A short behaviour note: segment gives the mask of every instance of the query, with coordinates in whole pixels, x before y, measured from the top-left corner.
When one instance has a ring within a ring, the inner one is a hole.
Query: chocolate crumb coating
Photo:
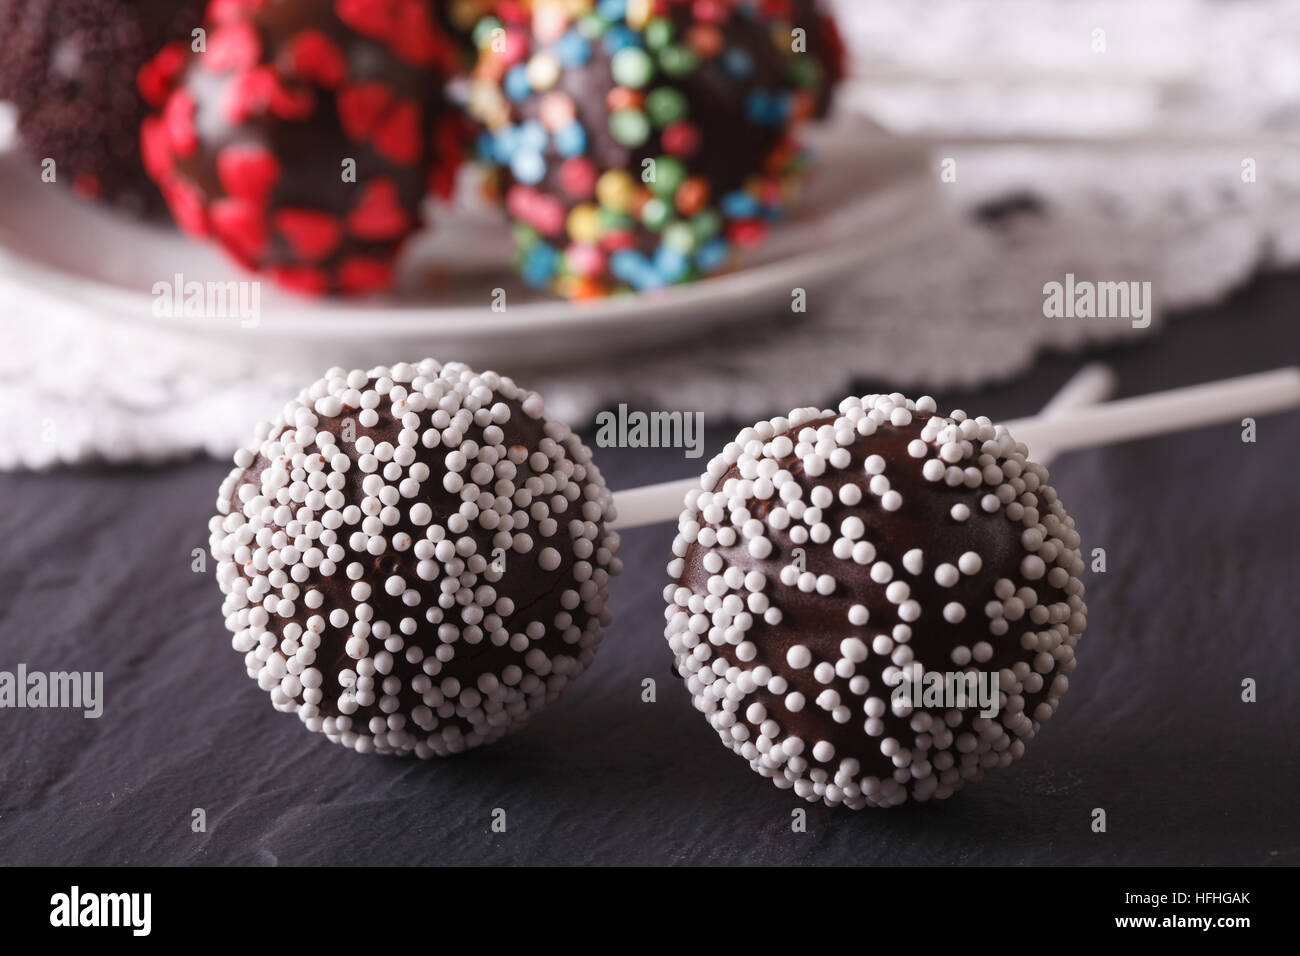
[[[205,0],[0,0],[0,99],[12,100],[19,113],[18,128],[23,150],[35,160],[55,159],[58,183],[68,185],[85,198],[100,199],[130,213],[148,217],[166,217],[166,205],[145,172],[138,147],[138,130],[150,107],[137,88],[137,71],[166,43],[187,39],[201,19]]]
[[[161,187],[180,226],[191,235],[214,238],[238,261],[295,291],[310,294],[363,294],[388,289],[400,245],[421,226],[422,202],[430,192],[448,194],[467,134],[463,119],[445,98],[445,81],[460,65],[458,50],[437,25],[428,0],[361,3],[344,0],[245,0],[238,4],[214,4],[209,13],[207,50],[177,60],[174,49],[163,52],[151,67],[173,87],[160,114],[146,120],[140,135],[147,168]]]
[[[933,400],[873,395],[844,402],[838,412],[803,409],[743,431],[712,463],[680,519],[666,595],[666,636],[695,702],[725,743],[748,760],[755,771],[808,800],[857,808],[947,797],[989,768],[1010,765],[1060,704],[1086,621],[1079,537],[1041,466],[1026,459],[1024,446],[986,419],[937,416]],[[917,696],[935,685],[928,674],[993,691],[985,700]]]
[[[226,621],[248,670],[280,711],[296,713],[309,729],[361,752],[443,756],[494,741],[556,699],[589,665],[602,639],[609,576],[618,572],[618,537],[607,528],[614,506],[590,452],[565,425],[545,417],[540,397],[495,374],[427,360],[368,371],[333,369],[287,406],[279,420],[259,426],[254,443],[235,454],[235,467],[222,485],[210,531]]]

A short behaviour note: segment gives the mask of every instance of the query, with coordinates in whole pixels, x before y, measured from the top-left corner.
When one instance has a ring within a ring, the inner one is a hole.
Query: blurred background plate
[[[711,325],[740,320],[757,311],[788,308],[793,288],[816,289],[859,269],[927,229],[938,217],[938,189],[924,150],[890,136],[860,116],[842,114],[808,137],[816,159],[803,199],[789,219],[777,225],[761,248],[744,252],[732,273],[651,294],[574,305],[527,290],[510,268],[511,240],[505,220],[477,198],[477,184],[467,175],[456,203],[431,210],[434,227],[414,240],[404,254],[397,291],[391,296],[352,302],[301,298],[261,282],[259,325],[243,330],[236,317],[187,319],[154,316],[152,287],[158,282],[251,280],[211,245],[187,239],[170,229],[140,224],[81,201],[59,188],[29,188],[39,171],[29,158],[0,152],[0,298],[21,310],[26,301],[73,321],[115,322],[147,334],[211,339],[213,347],[257,354],[259,360],[290,358],[328,364],[376,364],[401,354],[453,355],[470,363],[491,364],[505,354],[526,354],[534,365],[668,342]],[[496,289],[506,290],[506,310],[491,310]]]

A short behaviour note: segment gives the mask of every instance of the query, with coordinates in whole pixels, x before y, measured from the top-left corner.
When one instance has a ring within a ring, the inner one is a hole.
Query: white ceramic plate
[[[212,340],[224,349],[359,365],[388,361],[396,354],[434,354],[487,365],[507,349],[534,365],[662,343],[702,328],[789,306],[792,288],[819,288],[846,274],[868,267],[873,259],[929,226],[938,207],[937,189],[923,151],[897,142],[860,117],[841,115],[809,135],[817,160],[802,202],[759,248],[745,253],[734,271],[715,278],[646,295],[574,305],[527,290],[510,270],[511,240],[501,214],[477,200],[471,183],[456,203],[433,210],[434,227],[412,242],[404,253],[398,289],[390,296],[354,301],[301,298],[261,282],[261,315],[257,328],[241,328],[235,318],[178,319],[156,317],[152,289],[157,282],[250,279],[211,245],[189,240],[170,229],[140,224],[74,198],[64,189],[42,183],[29,160],[0,151],[0,300],[20,310],[27,298],[91,321],[122,323],[121,331]],[[506,289],[507,309],[491,310],[492,289]]]

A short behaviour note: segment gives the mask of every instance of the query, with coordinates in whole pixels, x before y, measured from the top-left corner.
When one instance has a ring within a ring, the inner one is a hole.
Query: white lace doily
[[[956,160],[957,181],[945,185],[951,210],[939,229],[838,290],[818,295],[804,315],[756,316],[743,337],[720,331],[714,340],[527,375],[526,383],[542,392],[551,412],[579,426],[613,401],[743,419],[836,399],[856,379],[912,388],[972,384],[1011,376],[1027,367],[1040,351],[1156,334],[1168,313],[1219,299],[1260,269],[1300,264],[1300,150],[1278,145],[1278,136],[1300,134],[1300,3],[1287,0],[1219,3],[1202,0],[1151,0],[1142,4],[935,0],[837,0],[857,77],[845,89],[839,108],[865,111],[894,130],[925,135],[1112,136],[1145,141],[1121,146],[938,146],[936,157]],[[90,461],[155,462],[202,452],[225,457],[320,369],[266,368],[249,358],[222,358],[174,342],[146,341],[60,322],[57,296],[35,314],[14,315],[0,293],[4,326],[0,365],[0,469],[37,468]],[[1043,285],[1069,275],[1092,281],[1150,281],[1157,312],[1149,329],[1137,329],[1123,319],[1048,319],[1043,316]],[[1210,137],[1211,146],[1169,145],[1176,135]],[[1254,160],[1256,182],[1242,181],[1242,162]]]

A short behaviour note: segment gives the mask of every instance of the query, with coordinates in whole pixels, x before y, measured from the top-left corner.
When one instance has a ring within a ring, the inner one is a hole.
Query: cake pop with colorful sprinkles
[[[366,371],[334,368],[288,403],[275,421],[258,425],[253,442],[235,454],[234,467],[221,486],[209,533],[227,626],[248,671],[279,711],[295,713],[308,728],[359,752],[442,756],[492,742],[519,726],[559,696],[591,663],[609,619],[605,606],[609,578],[620,570],[612,500],[589,449],[562,423],[546,417],[540,396],[495,373],[427,360]]]
[[[737,249],[757,243],[793,198],[804,159],[791,134],[796,123],[815,112],[817,90],[801,88],[790,58],[774,41],[770,23],[754,5],[716,0],[512,0],[478,27],[481,58],[470,84],[470,112],[485,125],[478,153],[496,172],[497,185],[514,228],[520,270],[527,283],[575,299],[653,290],[717,273],[730,264]]]
[[[743,430],[710,464],[680,517],[665,591],[667,640],[694,701],[724,742],[762,776],[810,801],[859,809],[949,797],[969,781],[1018,758],[1066,693],[1086,621],[1080,538],[1041,465],[1002,427],[958,411],[940,417],[933,399],[890,394],[846,399],[836,411],[805,408]]]
[[[142,126],[141,143],[146,168],[161,188],[179,226],[192,235],[214,238],[240,263],[299,293],[365,294],[390,287],[399,247],[421,224],[422,202],[430,192],[447,194],[468,135],[465,120],[445,96],[445,80],[461,68],[461,52],[439,26],[428,0],[214,0],[208,11],[204,50],[169,47],[152,60],[140,79],[164,105]]]

